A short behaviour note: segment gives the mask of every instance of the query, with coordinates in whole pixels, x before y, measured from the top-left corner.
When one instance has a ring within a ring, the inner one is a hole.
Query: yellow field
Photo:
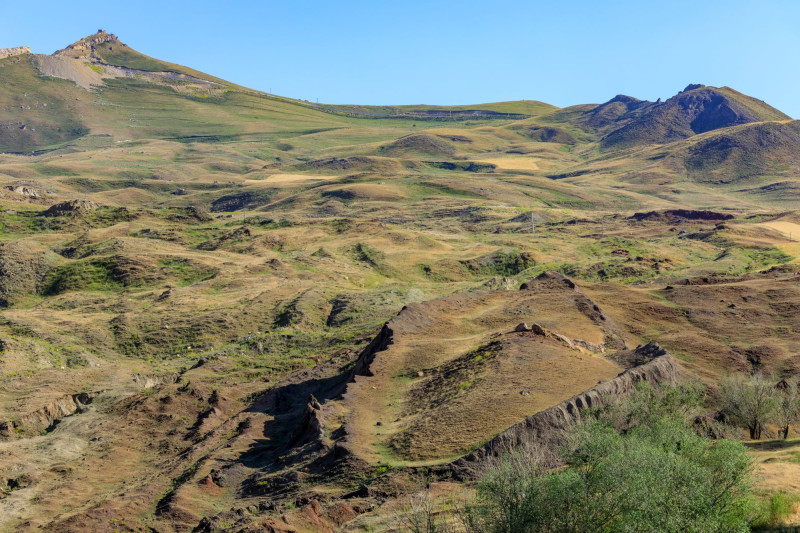
[[[541,159],[534,157],[503,157],[501,158],[494,158],[475,160],[479,163],[485,163],[495,165],[498,169],[505,170],[534,171],[541,170],[537,162]]]

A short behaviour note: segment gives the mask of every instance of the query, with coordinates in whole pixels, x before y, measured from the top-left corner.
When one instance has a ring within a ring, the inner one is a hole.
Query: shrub
[[[477,487],[477,499],[466,509],[468,530],[494,533],[577,532],[702,532],[706,533],[747,531],[758,510],[750,485],[751,465],[742,443],[726,440],[714,441],[698,436],[689,423],[688,407],[696,403],[697,390],[667,388],[657,391],[645,385],[618,408],[599,413],[571,433],[562,454],[567,467],[559,470],[545,470],[517,455],[509,455],[490,468]]]

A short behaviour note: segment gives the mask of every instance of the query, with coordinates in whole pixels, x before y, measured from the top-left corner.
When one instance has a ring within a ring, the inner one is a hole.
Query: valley
[[[324,105],[263,93],[135,52],[113,35],[101,31],[49,56],[14,48],[0,57],[0,531],[397,531],[403,500],[427,476],[442,502],[470,491],[469,470],[509,439],[535,439],[554,454],[565,429],[590,402],[628,394],[638,381],[702,383],[707,413],[718,409],[720,379],[732,373],[766,372],[781,379],[800,375],[800,123],[759,100],[730,89],[693,85],[661,103],[620,95],[606,102],[561,108],[531,100],[452,107]],[[800,486],[787,478],[800,451],[797,429],[778,447],[778,427],[769,426],[768,441],[749,442],[764,495],[783,489],[800,496]]]

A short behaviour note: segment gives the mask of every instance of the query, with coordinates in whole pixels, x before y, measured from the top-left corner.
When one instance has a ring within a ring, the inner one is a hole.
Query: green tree
[[[722,379],[720,390],[724,411],[729,419],[735,424],[747,428],[751,439],[756,440],[761,439],[764,427],[767,422],[774,418],[777,413],[780,403],[778,392],[774,384],[774,380],[769,379],[760,374],[748,376],[737,374]]]
[[[780,433],[783,439],[787,439],[789,433],[790,425],[796,421],[800,415],[800,388],[795,380],[783,380],[777,384],[778,393],[777,420],[780,427]]]

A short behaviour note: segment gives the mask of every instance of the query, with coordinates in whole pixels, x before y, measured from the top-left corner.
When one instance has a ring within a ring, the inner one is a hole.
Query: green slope
[[[63,143],[85,135],[89,132],[88,126],[82,117],[90,95],[69,81],[53,78],[42,77],[32,63],[31,53],[0,60],[0,151],[5,152],[29,152]]]

